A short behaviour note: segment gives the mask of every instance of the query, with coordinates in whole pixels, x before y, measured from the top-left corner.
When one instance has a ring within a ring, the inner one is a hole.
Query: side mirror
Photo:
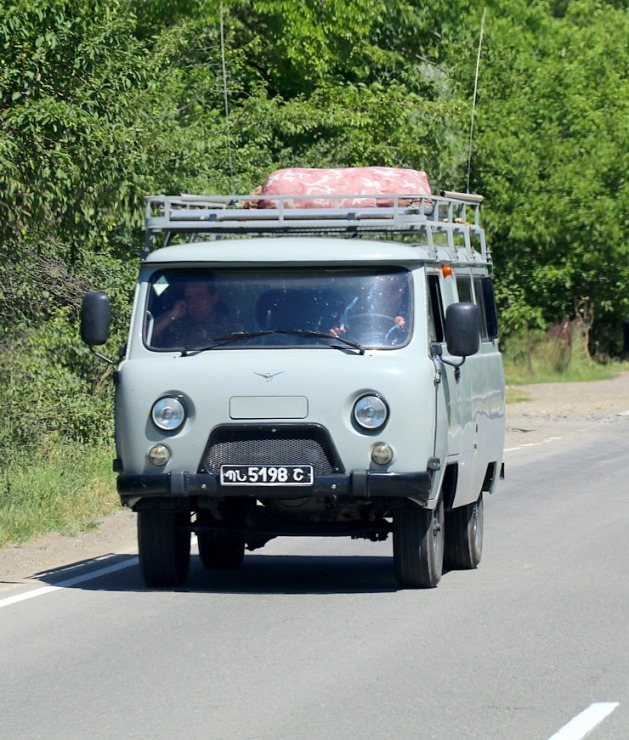
[[[470,302],[460,302],[451,304],[447,307],[445,321],[445,336],[448,352],[452,355],[464,358],[476,354],[480,349],[480,312],[477,306]]]
[[[102,292],[92,291],[85,294],[82,305],[80,317],[80,333],[82,341],[91,347],[95,345],[102,345],[108,340],[110,329],[110,304],[108,296]]]

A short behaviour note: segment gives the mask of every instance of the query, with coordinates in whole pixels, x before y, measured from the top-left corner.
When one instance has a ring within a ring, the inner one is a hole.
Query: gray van
[[[279,536],[343,536],[383,542],[392,534],[394,574],[402,588],[435,587],[445,568],[476,568],[483,552],[483,496],[493,492],[502,468],[505,414],[504,381],[488,249],[480,222],[480,197],[447,192],[439,196],[393,195],[391,207],[287,208],[284,196],[274,196],[270,207],[255,207],[255,196],[152,196],[146,200],[146,237],[128,337],[114,374],[117,487],[123,504],[137,513],[139,556],[143,578],[148,586],[173,588],[186,582],[193,532],[196,536],[201,563],[210,570],[239,568],[246,553]],[[92,348],[108,340],[109,304],[106,294],[92,291],[83,298],[81,337]]]

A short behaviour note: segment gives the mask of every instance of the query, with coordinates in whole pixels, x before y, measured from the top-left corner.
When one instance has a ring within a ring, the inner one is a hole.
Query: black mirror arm
[[[93,346],[89,345],[89,348],[90,352],[100,359],[111,365],[116,365],[116,361],[115,361],[111,359],[99,352],[95,350]]]
[[[452,367],[455,369],[454,376],[456,382],[459,382],[461,373],[460,368],[465,362],[466,358],[467,357],[463,356],[460,362],[456,363],[443,357],[442,345],[437,342],[431,343],[431,351],[434,356],[438,356],[443,363]]]

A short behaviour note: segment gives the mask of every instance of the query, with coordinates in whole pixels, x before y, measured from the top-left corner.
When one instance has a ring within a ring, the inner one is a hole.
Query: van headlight
[[[388,418],[389,413],[387,405],[379,396],[373,395],[365,395],[358,399],[354,406],[353,413],[354,419],[358,426],[365,430],[372,431],[378,430],[384,426]]]
[[[174,397],[167,396],[159,399],[155,402],[152,408],[151,413],[152,420],[156,427],[163,431],[172,432],[178,430],[183,424],[186,418],[186,414],[184,406],[180,400]]]

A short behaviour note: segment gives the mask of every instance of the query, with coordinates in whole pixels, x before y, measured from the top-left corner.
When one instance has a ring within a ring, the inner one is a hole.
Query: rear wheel
[[[180,586],[184,583],[188,575],[190,556],[190,520],[189,514],[177,512],[151,511],[139,511],[138,516],[138,541],[140,568],[145,582],[149,587],[170,588]]]
[[[396,577],[401,586],[409,588],[431,588],[437,585],[442,575],[444,550],[443,504],[441,500],[434,510],[418,509],[400,511],[394,516],[393,545],[394,564]]]
[[[445,556],[447,565],[452,568],[465,569],[475,569],[481,561],[483,538],[483,498],[482,493],[477,501],[467,505],[448,511],[447,518]]]
[[[203,566],[207,569],[216,569],[229,570],[238,568],[242,563],[244,558],[245,542],[236,536],[229,533],[198,532],[197,535],[199,554]]]

